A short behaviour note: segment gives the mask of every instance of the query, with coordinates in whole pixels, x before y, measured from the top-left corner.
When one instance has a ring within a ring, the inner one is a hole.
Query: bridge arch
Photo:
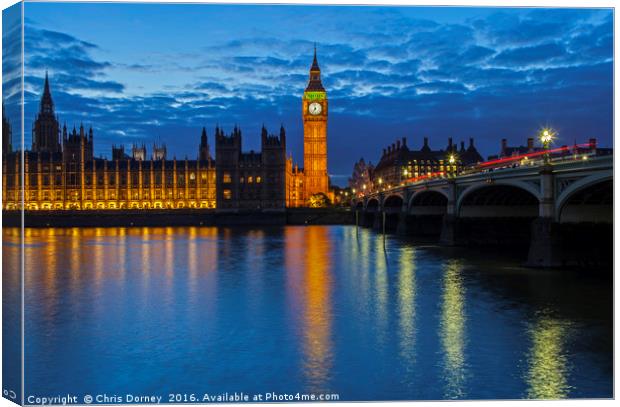
[[[430,189],[428,190],[423,190],[416,193],[410,199],[408,207],[408,213],[412,215],[444,215],[447,211],[448,197],[444,190]]]
[[[391,194],[384,199],[384,205],[383,203],[384,210],[388,208],[392,209],[397,207],[399,211],[400,211],[403,205],[403,198],[401,194]]]
[[[369,198],[366,204],[366,208],[364,208],[368,211],[378,211],[379,209],[379,202],[378,198],[371,198],[370,200]]]
[[[574,198],[574,195],[590,188],[609,181],[612,185],[613,190],[613,174],[594,174],[589,176],[588,176],[574,182],[564,189],[558,196],[555,201],[555,206],[556,220],[561,221],[561,214],[568,201]]]
[[[533,218],[538,216],[539,208],[539,191],[532,185],[527,184],[523,182],[497,182],[490,184],[479,184],[471,186],[461,193],[457,201],[457,212],[460,217],[522,217]]]
[[[403,205],[404,200],[400,194],[391,194],[384,198],[383,205],[383,211],[385,214],[385,227],[386,231],[396,231],[400,216],[402,211]]]
[[[563,191],[556,200],[555,212],[557,221],[561,223],[580,222],[592,222],[613,223],[613,175],[605,174],[595,174],[574,182]]]

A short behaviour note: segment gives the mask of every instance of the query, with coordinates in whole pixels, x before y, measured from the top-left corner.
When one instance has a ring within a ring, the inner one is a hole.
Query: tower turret
[[[48,152],[52,153],[61,151],[60,134],[60,127],[59,122],[54,112],[54,105],[50,89],[48,74],[46,70],[45,76],[43,93],[40,102],[40,108],[32,127],[32,150],[35,152]]]
[[[208,141],[206,129],[204,126],[202,129],[200,145],[199,146],[199,159],[205,161],[211,159],[210,154]],[[216,138],[219,131],[220,130],[216,128]]]

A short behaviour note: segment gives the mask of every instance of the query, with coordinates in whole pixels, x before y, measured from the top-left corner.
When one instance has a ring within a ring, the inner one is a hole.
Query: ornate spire
[[[314,44],[314,55],[313,62],[311,67],[311,71],[320,71],[320,67],[319,67],[317,59],[316,42]]]
[[[42,94],[40,105],[40,113],[54,115],[54,108],[53,101],[51,95],[47,69],[45,75],[44,89],[43,96]]]
[[[48,72],[46,68],[45,75],[44,92],[44,94],[48,94],[50,93],[49,86]]]
[[[310,71],[309,82],[306,91],[325,91],[321,81],[321,72],[318,64],[316,48],[316,42],[314,48],[314,53],[313,62]]]

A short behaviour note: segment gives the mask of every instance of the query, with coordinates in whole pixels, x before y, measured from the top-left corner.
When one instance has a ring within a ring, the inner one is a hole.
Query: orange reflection
[[[310,391],[319,391],[324,390],[332,369],[333,361],[331,333],[332,323],[331,283],[331,242],[327,227],[286,228],[285,234],[287,275],[287,287],[292,294],[290,298],[301,297],[301,301],[292,305],[298,305],[301,316],[302,349],[304,356],[303,371],[307,379]],[[299,259],[302,259],[303,269],[298,269]]]

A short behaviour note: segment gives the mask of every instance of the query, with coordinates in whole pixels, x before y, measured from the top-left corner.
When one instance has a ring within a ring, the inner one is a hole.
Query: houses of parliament
[[[327,168],[327,96],[323,86],[315,49],[309,80],[302,99],[302,115],[304,126],[304,167],[300,169],[286,153],[286,132],[282,126],[277,135],[270,134],[264,126],[261,131],[261,152],[246,152],[242,150],[242,130],[236,126],[229,134],[219,127],[215,128],[215,158],[211,154],[206,128],[202,128],[196,159],[168,159],[165,145],[154,144],[149,157],[145,144],[134,144],[129,152],[122,146],[112,146],[111,159],[94,157],[94,133],[92,128],[61,126],[56,114],[47,72],[38,113],[32,126],[32,148],[23,152],[23,206],[22,201],[22,151],[12,151],[11,125],[5,117],[3,104],[3,187],[3,210],[75,210],[207,208],[232,211],[246,209],[282,210],[287,207],[312,206],[317,195],[330,196]]]

